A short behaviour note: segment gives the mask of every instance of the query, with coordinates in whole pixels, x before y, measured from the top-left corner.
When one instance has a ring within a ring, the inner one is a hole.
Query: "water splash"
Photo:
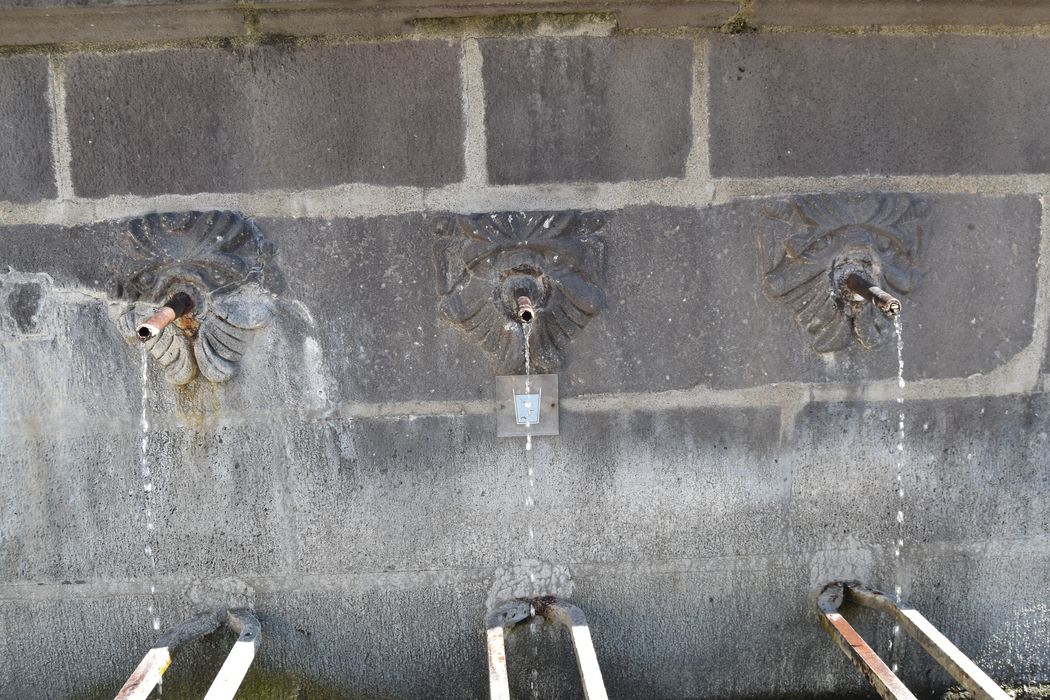
[[[157,562],[154,551],[155,529],[153,517],[152,498],[153,488],[152,473],[149,463],[149,434],[150,426],[148,418],[148,365],[147,350],[144,344],[141,348],[141,403],[140,422],[141,436],[139,465],[142,483],[144,511],[145,539],[144,551],[150,568],[150,601],[148,607],[152,630],[160,631],[160,619],[157,612],[156,595]]]
[[[896,456],[896,489],[898,501],[896,536],[894,543],[894,564],[895,576],[894,595],[899,605],[901,601],[903,572],[902,552],[904,547],[904,500],[903,479],[905,428],[904,391],[906,384],[904,376],[902,325],[899,313],[894,318],[894,327],[896,336],[898,373],[897,379],[898,393],[897,398],[898,414]],[[896,623],[893,627],[889,648],[891,652],[891,670],[896,673],[899,665],[900,649],[900,626]]]

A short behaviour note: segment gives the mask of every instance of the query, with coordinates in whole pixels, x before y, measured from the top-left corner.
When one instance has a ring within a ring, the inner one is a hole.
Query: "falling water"
[[[531,369],[530,338],[532,330],[532,323],[522,323],[524,346],[525,378],[525,394],[531,393]],[[530,462],[528,464],[528,489],[526,497],[526,505],[530,510],[534,503],[533,495],[535,487],[534,470]],[[535,538],[530,512],[528,531],[528,552],[533,552]],[[531,432],[530,425],[526,423],[526,450],[531,452]],[[531,583],[535,584],[535,574],[530,566],[529,575]]]
[[[148,459],[149,437],[149,424],[147,412],[148,400],[148,373],[147,350],[144,344],[141,349],[141,381],[142,385],[141,400],[140,426],[142,433],[140,448],[140,470],[142,481],[145,531],[145,541],[144,552],[150,565],[150,598],[148,610],[153,630],[160,631],[160,619],[157,613],[155,584],[157,573],[157,565],[153,545],[155,539],[152,506],[152,474]]]
[[[901,602],[903,573],[902,552],[904,544],[904,500],[903,481],[905,424],[904,401],[904,390],[905,389],[903,351],[902,326],[899,314],[894,317],[894,327],[896,336],[898,367],[897,396],[898,414],[896,454],[896,489],[898,500],[896,538],[894,544],[894,562],[896,578],[894,592],[897,602]],[[897,673],[900,650],[900,624],[894,624],[890,643],[892,672]]]
[[[532,521],[532,508],[534,504],[535,481],[534,470],[531,462],[527,458],[528,489],[525,502],[528,513],[527,521],[528,525],[527,560],[529,562],[527,566],[530,584],[530,595],[537,595],[535,568],[532,558],[535,552],[535,536]],[[534,325],[530,322],[524,322],[522,326],[524,353],[525,375],[525,384],[524,389],[526,394],[531,393],[531,365],[530,338]],[[530,688],[532,699],[538,700],[539,696],[538,682],[538,670],[534,668],[530,673]],[[532,657],[538,655],[538,647],[535,637],[537,630],[536,624],[529,624],[528,628],[532,637]],[[526,423],[526,451],[531,451],[532,447],[531,425]],[[535,615],[535,610],[531,609],[531,614]]]
[[[525,394],[530,393],[531,364],[530,347],[530,338],[532,330],[532,322],[526,322],[522,324],[524,352],[525,376]],[[532,445],[531,427],[526,423],[526,450],[530,452]]]

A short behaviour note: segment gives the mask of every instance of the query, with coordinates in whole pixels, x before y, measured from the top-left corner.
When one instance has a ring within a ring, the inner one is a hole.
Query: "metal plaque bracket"
[[[526,377],[522,375],[509,375],[497,376],[497,437],[547,436],[559,434],[559,408],[558,375],[554,374],[531,375],[526,390]]]

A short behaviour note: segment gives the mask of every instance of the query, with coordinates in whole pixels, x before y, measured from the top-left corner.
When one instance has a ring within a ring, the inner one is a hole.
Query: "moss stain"
[[[305,678],[297,674],[252,666],[235,696],[235,700],[366,700],[383,700],[380,696],[359,694],[347,689],[323,684]],[[201,690],[198,685],[208,686],[211,678],[201,678],[192,686],[170,682],[165,684],[163,700],[200,700]],[[126,678],[118,678],[106,683],[99,683],[76,695],[69,696],[68,700],[111,700],[114,694],[125,682]]]
[[[753,0],[741,0],[740,6],[736,14],[731,17],[721,26],[720,31],[725,34],[736,34],[753,33],[758,31],[758,27],[750,23],[749,18],[753,16]]]
[[[430,18],[413,19],[408,24],[416,35],[441,37],[456,36],[481,36],[562,35],[608,33],[616,26],[616,15],[612,13],[593,12],[589,13],[568,13],[540,12],[482,16]]]

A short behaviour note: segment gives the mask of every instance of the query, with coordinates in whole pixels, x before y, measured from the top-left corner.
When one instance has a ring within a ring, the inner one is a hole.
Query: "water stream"
[[[141,402],[140,427],[142,434],[140,446],[140,472],[142,483],[144,511],[145,541],[144,550],[149,566],[150,596],[148,607],[151,625],[154,631],[160,631],[160,619],[157,611],[155,582],[157,577],[157,564],[154,551],[155,535],[152,501],[153,484],[152,473],[149,463],[149,434],[150,426],[148,418],[148,366],[147,349],[144,344],[141,348]]]
[[[531,374],[530,338],[532,330],[532,322],[526,322],[522,324],[524,352],[525,376],[525,393],[529,395],[531,387],[530,384]],[[532,446],[531,426],[526,423],[526,451],[530,451]]]
[[[535,480],[533,467],[530,461],[526,459],[528,478],[528,488],[526,496],[526,506],[529,510],[528,523],[528,555],[531,556],[534,552],[535,537],[532,522],[531,509],[534,503]],[[525,394],[531,393],[531,371],[530,338],[532,330],[532,323],[522,323],[522,329],[524,344],[525,379]],[[532,445],[531,426],[526,423],[526,451],[531,451]],[[535,574],[530,566],[529,575],[531,583],[535,584]]]
[[[527,510],[528,536],[526,555],[531,595],[539,595],[536,585],[535,567],[533,560],[535,553],[535,536],[532,520],[532,508],[534,504],[535,480],[534,469],[530,459],[526,457],[528,480],[528,488],[525,501]],[[525,394],[531,393],[531,366],[530,337],[534,326],[531,322],[522,323],[525,372]],[[538,669],[533,668],[530,673],[530,689],[533,700],[538,700],[539,696],[538,679],[539,674]],[[531,637],[531,655],[535,658],[538,653],[538,643],[536,639],[537,626],[534,621],[528,625]],[[530,452],[532,448],[531,424],[526,424],[526,451]],[[533,616],[536,611],[532,610]]]
[[[897,386],[898,392],[896,400],[898,409],[895,482],[898,501],[896,537],[894,544],[894,569],[895,573],[894,594],[898,604],[901,603],[903,574],[902,552],[904,545],[904,501],[903,478],[905,428],[904,391],[906,384],[904,378],[902,323],[899,314],[894,317],[894,327],[896,336],[898,368]],[[895,674],[898,669],[900,653],[900,624],[894,624],[889,648],[891,652],[891,669]]]

